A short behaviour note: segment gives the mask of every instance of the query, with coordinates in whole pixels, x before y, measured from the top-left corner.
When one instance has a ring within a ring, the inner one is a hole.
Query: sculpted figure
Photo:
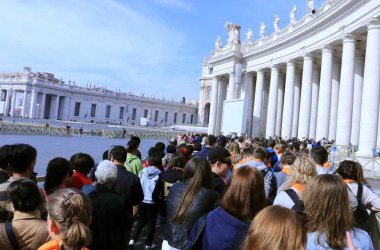
[[[276,15],[273,23],[274,27],[274,31],[277,32],[280,30],[279,25],[280,19],[278,15]]]
[[[220,50],[222,47],[221,40],[219,36],[218,36],[216,41],[215,44],[215,50]]]
[[[265,36],[265,31],[266,27],[264,23],[262,22],[261,21],[260,30],[260,39],[263,39]]]
[[[294,5],[292,11],[290,13],[290,22],[293,26],[295,24],[296,20],[295,15],[296,17],[296,5]]]
[[[311,14],[314,9],[314,0],[307,0],[307,9],[309,14]]]
[[[248,32],[246,34],[246,43],[249,44],[253,43],[253,33],[251,29],[248,29]]]

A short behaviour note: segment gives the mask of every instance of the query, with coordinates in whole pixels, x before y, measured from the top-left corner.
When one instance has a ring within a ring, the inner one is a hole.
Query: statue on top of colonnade
[[[292,26],[293,25],[296,23],[296,12],[297,10],[296,5],[294,5],[292,10],[289,14],[290,18],[290,22]]]
[[[309,14],[314,14],[314,0],[307,0],[307,9]]]
[[[215,44],[215,48],[214,48],[216,51],[221,49],[222,48],[222,44],[221,41],[220,36],[218,36],[216,41]]]
[[[253,44],[253,33],[251,29],[249,28],[247,33],[246,34],[246,44]]]
[[[236,24],[232,24],[230,21],[227,21],[225,25],[225,27],[227,30],[228,38],[227,43],[227,47],[229,47],[233,45],[240,44],[240,30],[241,26]]]
[[[274,32],[276,32],[276,33],[280,31],[279,25],[280,21],[280,19],[278,15],[275,15],[275,18],[273,23],[274,27]]]
[[[261,21],[260,30],[260,39],[263,39],[265,36],[266,29],[266,25],[262,22]]]

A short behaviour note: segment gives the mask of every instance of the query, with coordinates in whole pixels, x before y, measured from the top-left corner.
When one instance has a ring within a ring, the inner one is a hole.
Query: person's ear
[[[60,234],[60,230],[56,222],[52,220],[51,219],[49,224],[48,222],[49,230],[49,231],[56,235]]]

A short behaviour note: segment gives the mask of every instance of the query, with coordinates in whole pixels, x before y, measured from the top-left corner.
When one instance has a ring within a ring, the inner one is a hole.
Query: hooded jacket
[[[141,171],[139,175],[140,179],[140,182],[143,190],[144,196],[143,202],[149,204],[156,204],[153,200],[152,195],[158,181],[159,177],[159,175],[161,172],[159,169],[154,166],[148,166]]]
[[[263,173],[264,180],[264,184],[265,194],[267,198],[270,198],[272,195],[273,197],[273,191],[277,191],[277,187],[274,187],[273,180],[272,182],[273,175],[268,169],[266,165],[261,161],[260,162],[254,161],[248,161],[248,162],[240,164],[237,165],[237,168],[244,166],[248,166],[251,167],[256,168],[261,172]]]

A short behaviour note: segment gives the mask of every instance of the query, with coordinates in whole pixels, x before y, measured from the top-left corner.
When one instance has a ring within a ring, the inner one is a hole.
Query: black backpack
[[[291,209],[296,212],[301,213],[303,213],[305,209],[304,204],[304,203],[299,197],[297,193],[292,189],[287,189],[289,190],[284,190],[292,200],[295,204]]]
[[[357,196],[356,196],[358,204],[357,209],[353,212],[354,222],[354,226],[355,226],[364,230],[368,232],[369,230],[369,225],[368,221],[369,219],[369,215],[365,206],[362,201],[363,187],[363,185],[359,183],[358,184],[358,189]]]

